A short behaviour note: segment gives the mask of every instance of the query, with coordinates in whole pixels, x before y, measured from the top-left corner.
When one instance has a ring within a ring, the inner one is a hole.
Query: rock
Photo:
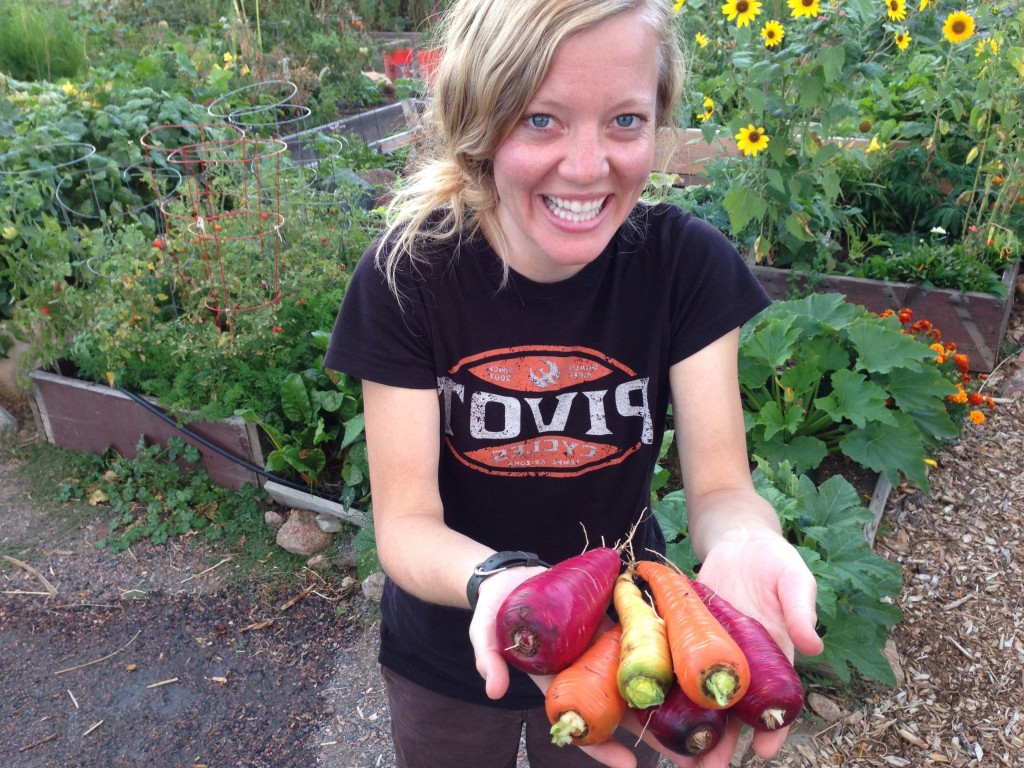
[[[332,561],[335,568],[339,570],[347,570],[356,568],[357,563],[356,550],[351,544],[339,546],[338,551]]]
[[[333,541],[332,535],[321,530],[317,524],[315,515],[312,511],[294,509],[289,513],[288,518],[278,531],[276,540],[278,545],[288,551],[298,555],[311,556],[327,548]]]
[[[1024,392],[1024,352],[1022,352],[1014,363],[1010,373],[1004,381],[1001,392],[1002,396],[1008,398],[1012,398]]]
[[[330,569],[331,565],[331,559],[322,553],[318,553],[307,560],[306,567],[316,571],[325,571]]]
[[[316,518],[316,522],[321,530],[330,533],[336,533],[341,531],[343,527],[342,521],[336,516],[324,513],[319,513]]]
[[[13,435],[17,433],[19,429],[19,424],[16,418],[4,408],[0,405],[0,435],[8,433]]]
[[[385,580],[385,576],[383,572],[376,572],[367,577],[362,583],[362,592],[365,597],[376,602],[380,601],[382,594]]]
[[[279,512],[271,509],[266,511],[264,516],[265,522],[272,530],[277,530],[285,523],[286,517]]]
[[[822,694],[815,692],[811,692],[807,697],[807,704],[812,711],[828,723],[832,723],[841,719],[844,715],[842,708],[832,700]]]

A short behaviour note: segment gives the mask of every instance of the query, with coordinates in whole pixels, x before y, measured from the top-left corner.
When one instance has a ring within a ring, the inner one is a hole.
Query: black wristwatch
[[[523,551],[503,551],[494,554],[476,566],[467,584],[466,592],[469,603],[471,609],[475,610],[478,599],[478,591],[481,584],[487,577],[514,567],[531,566],[540,566],[549,567],[548,563],[541,560],[537,554]]]

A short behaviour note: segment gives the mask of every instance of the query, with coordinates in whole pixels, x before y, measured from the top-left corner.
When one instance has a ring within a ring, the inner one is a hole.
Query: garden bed
[[[1000,361],[1000,346],[1005,336],[1014,298],[1014,286],[1020,266],[1015,262],[1004,271],[1001,281],[1006,288],[1005,297],[1001,298],[990,294],[942,289],[928,289],[919,285],[841,276],[795,273],[790,270],[757,265],[752,268],[757,278],[771,298],[777,300],[786,298],[792,290],[811,286],[818,293],[841,293],[851,303],[858,304],[875,313],[906,308],[913,309],[915,319],[927,319],[942,332],[944,341],[956,342],[958,351],[969,356],[972,371],[990,373]]]
[[[203,465],[213,482],[223,487],[236,490],[247,484],[260,486],[263,478],[251,467],[262,468],[263,460],[257,427],[236,417],[214,422],[190,422],[185,429],[166,418],[151,399],[134,396],[121,390],[46,371],[36,370],[31,373],[30,403],[36,420],[38,432],[49,442],[66,449],[101,455],[111,448],[129,458],[134,458],[140,437],[163,446],[170,437],[181,437],[200,451]]]

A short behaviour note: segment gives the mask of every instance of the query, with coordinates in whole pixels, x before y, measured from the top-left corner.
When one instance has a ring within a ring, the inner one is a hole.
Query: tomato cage
[[[225,94],[213,101],[207,110],[211,117],[244,131],[247,136],[280,139],[287,143],[287,152],[282,155],[278,180],[281,201],[286,208],[285,217],[290,221],[295,213],[302,213],[311,205],[337,206],[336,196],[332,195],[331,185],[341,171],[340,158],[343,147],[341,139],[316,132],[312,121],[312,110],[297,100],[298,88],[293,82],[281,80],[269,80],[248,85]]]
[[[19,207],[24,213],[23,225],[33,229],[42,225],[45,216],[51,216],[60,221],[67,227],[70,223],[63,214],[54,192],[63,175],[77,169],[88,170],[95,161],[96,149],[92,144],[74,142],[54,142],[14,148],[0,155],[0,193],[5,199],[21,201]]]
[[[277,303],[280,297],[280,231],[285,219],[280,212],[280,159],[286,148],[282,140],[247,136],[239,127],[224,125],[159,126],[141,137],[151,174],[162,168],[176,168],[182,177],[177,194],[165,198],[160,207],[166,234],[163,246],[168,252],[192,247],[202,268],[201,280],[206,306],[222,329],[233,329],[233,313],[256,311]]]

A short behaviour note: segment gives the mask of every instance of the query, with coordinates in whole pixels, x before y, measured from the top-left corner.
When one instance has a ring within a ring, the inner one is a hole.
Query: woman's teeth
[[[605,198],[588,202],[572,201],[550,196],[544,196],[545,202],[548,207],[555,215],[564,220],[576,223],[584,222],[594,218],[600,211],[605,201]]]

